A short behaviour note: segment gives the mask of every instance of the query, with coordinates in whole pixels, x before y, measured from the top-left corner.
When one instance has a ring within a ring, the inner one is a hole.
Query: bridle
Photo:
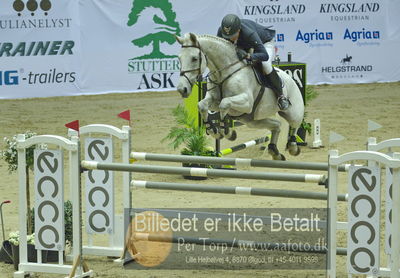
[[[184,76],[191,86],[192,87],[194,85],[187,76],[186,73],[197,71],[198,73],[196,78],[196,82],[201,82],[202,80],[201,66],[202,62],[202,53],[204,54],[207,64],[207,56],[203,53],[201,48],[199,43],[196,45],[182,45],[182,48],[195,48],[199,49],[199,65],[197,68],[188,70],[181,70],[180,72],[180,76]],[[217,85],[214,87],[220,87],[221,95],[221,101],[223,97],[222,94],[222,87],[223,83],[239,71],[248,66],[248,64],[245,64],[231,73],[227,76],[221,81],[220,82],[214,81],[212,80],[210,76],[215,73],[220,72],[220,73],[225,70],[241,62],[241,60],[238,60],[233,63],[228,65],[221,69],[213,71],[208,73],[206,78],[209,79],[212,84]],[[212,89],[207,89],[207,91],[211,90]]]
[[[197,71],[198,73],[196,79],[197,82],[200,82],[202,79],[201,67],[202,63],[202,51],[200,46],[199,44],[197,45],[182,45],[182,48],[195,48],[199,49],[199,65],[197,68],[188,70],[181,70],[180,72],[180,76],[184,76],[191,86],[192,87],[194,85],[186,75],[187,73]],[[207,57],[204,53],[206,59],[207,61]]]

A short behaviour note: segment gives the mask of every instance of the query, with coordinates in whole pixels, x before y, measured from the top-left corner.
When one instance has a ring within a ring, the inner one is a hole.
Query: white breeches
[[[269,56],[269,57],[268,61],[264,61],[262,62],[262,66],[264,71],[267,75],[271,73],[273,69],[272,64],[272,62],[275,58],[275,41],[273,38],[271,41],[264,43],[264,46]]]

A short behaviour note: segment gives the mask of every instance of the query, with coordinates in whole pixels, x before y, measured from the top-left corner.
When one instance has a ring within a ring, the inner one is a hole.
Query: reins
[[[216,87],[220,87],[221,97],[221,101],[223,98],[222,91],[222,87],[223,83],[235,74],[244,68],[248,66],[247,64],[242,65],[242,66],[231,73],[221,81],[219,82],[214,81],[211,79],[211,75],[216,73],[220,73],[225,70],[230,68],[235,65],[241,62],[241,60],[238,60],[220,69],[210,72],[206,75],[206,79],[210,80],[211,83],[216,85],[216,86],[209,89],[207,87],[207,91],[211,91],[210,90],[215,88]],[[194,71],[198,71],[198,74],[196,79],[198,82],[202,80],[201,75],[202,53],[203,53],[207,61],[207,56],[204,54],[202,50],[199,42],[198,41],[198,45],[182,45],[182,48],[195,48],[199,49],[199,65],[197,68],[186,70],[181,70],[180,72],[180,76],[184,76],[189,83],[193,88],[193,84],[187,76],[186,73],[192,72]]]
[[[198,48],[199,50],[199,64],[198,68],[182,71],[181,69],[180,74],[180,76],[184,76],[191,86],[192,87],[194,85],[187,76],[186,73],[192,72],[194,71],[198,71],[198,75],[197,75],[196,79],[198,82],[200,81],[202,76],[201,75],[202,54],[202,51],[200,47],[200,43],[199,45],[191,45],[183,46],[182,44],[182,48]],[[207,58],[205,54],[206,59],[207,61]]]
[[[232,72],[221,81],[219,82],[211,80],[211,75],[216,73],[220,73],[224,71],[243,61],[238,60],[222,68],[208,73],[206,77],[210,82],[216,86],[211,88],[207,88],[206,91],[207,92],[219,86],[220,96],[220,100],[224,99],[223,98],[223,92],[222,87],[224,82],[230,78],[235,74],[250,65],[245,63],[240,67]],[[186,73],[192,72],[194,71],[198,71],[197,79],[198,83],[202,78],[201,68],[202,62],[202,52],[206,58],[206,62],[208,65],[208,59],[206,54],[202,50],[199,42],[197,42],[197,45],[182,45],[182,48],[195,48],[199,49],[199,65],[196,69],[182,70],[180,72],[180,76],[184,76],[193,88],[193,84],[187,76]],[[265,86],[261,86],[261,88],[254,102],[252,110],[250,114],[251,118],[254,118],[254,114],[256,109],[262,98],[265,90]]]
[[[242,65],[242,66],[231,73],[221,81],[219,82],[213,81],[210,76],[210,75],[215,73],[218,72],[222,72],[222,71],[231,67],[242,61],[239,60],[235,62],[231,64],[230,64],[222,69],[211,72],[207,74],[206,79],[208,78],[212,84],[214,84],[217,86],[210,88],[212,89],[207,89],[207,91],[215,88],[216,87],[220,87],[220,89],[221,93],[222,94],[222,87],[223,83],[235,74],[244,68],[248,66],[247,64]],[[221,94],[221,100],[222,99],[222,95]]]

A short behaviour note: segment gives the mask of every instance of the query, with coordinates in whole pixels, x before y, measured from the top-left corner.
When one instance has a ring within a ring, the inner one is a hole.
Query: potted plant
[[[12,248],[10,242],[7,240],[3,240],[2,245],[0,251],[0,262],[4,262],[8,264],[13,264],[12,252]]]
[[[180,151],[182,155],[206,156],[215,156],[214,151],[208,147],[208,140],[204,126],[198,126],[196,123],[194,118],[189,115],[185,108],[179,105],[171,111],[175,119],[177,126],[172,127],[166,137],[161,140],[164,142],[167,140],[172,141],[169,146],[172,146],[174,150],[183,144],[184,144],[184,148]],[[183,163],[183,167],[209,167],[208,165],[188,163]],[[206,179],[206,177],[200,177],[184,176],[184,178],[200,180],[201,179]]]
[[[16,144],[17,146],[17,135],[15,135],[10,139],[6,137],[4,139],[6,147],[3,151],[0,151],[0,158],[4,159],[8,164],[8,170],[10,174],[13,172],[17,171],[18,165],[18,154]],[[26,187],[27,197],[26,201],[28,210],[27,217],[27,230],[29,234],[33,232],[32,228],[31,219],[29,216],[30,212],[29,213],[30,207],[30,188],[29,173],[29,169],[33,170],[34,160],[34,152],[35,146],[32,146],[26,149],[26,165],[25,169],[26,175]],[[25,132],[25,139],[38,135],[36,133],[29,131]],[[46,148],[45,144],[40,146],[40,148]]]
[[[15,231],[17,232],[12,232],[9,234],[9,238],[8,240],[11,246],[12,253],[12,257],[15,271],[16,270],[18,270],[19,260],[19,238],[20,236],[19,231]],[[35,248],[35,234],[33,233],[34,234],[27,235],[27,246],[28,262],[37,262],[37,252]],[[42,250],[42,261],[43,263],[47,262],[47,252],[46,250]]]
[[[312,129],[312,124],[306,121],[307,113],[307,111],[305,111],[303,120],[298,130],[297,134],[301,139],[304,142],[299,144],[301,145],[305,145],[308,143],[305,143],[307,132],[310,136]],[[307,85],[305,92],[305,107],[306,105],[306,108],[310,101],[311,101],[317,97],[318,97],[318,93],[314,88],[314,86]]]

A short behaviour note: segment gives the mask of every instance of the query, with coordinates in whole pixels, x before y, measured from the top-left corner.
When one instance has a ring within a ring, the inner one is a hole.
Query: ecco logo
[[[30,11],[33,17],[34,13],[38,8],[40,5],[40,9],[43,10],[45,15],[48,15],[48,11],[50,10],[52,5],[50,0],[41,0],[39,4],[38,5],[38,1],[34,0],[30,0],[26,1],[26,5],[23,0],[15,0],[13,3],[13,7],[16,12],[18,12],[18,16],[19,16],[23,15],[21,13],[25,8]]]
[[[86,217],[88,224],[87,229],[88,233],[112,233],[114,224],[113,211],[114,205],[112,196],[114,196],[113,189],[113,183],[114,177],[112,171],[104,170],[91,170],[87,172],[86,185]],[[111,138],[87,138],[85,144],[85,156],[88,160],[106,162],[112,162],[113,154],[112,148],[113,144]]]
[[[3,85],[17,85],[19,84],[19,80],[18,71],[14,70],[9,70],[11,71],[0,71],[0,86]]]
[[[380,179],[379,173],[380,169],[358,167],[351,169],[350,174],[349,187],[349,206],[348,213],[349,217],[348,252],[348,262],[352,269],[351,273],[366,274],[372,273],[378,264],[379,268],[379,254],[375,253],[379,246],[379,220],[380,216],[379,211],[379,193],[377,193],[380,189],[379,185]]]
[[[35,195],[36,199],[35,203],[35,232],[37,243],[39,247],[38,249],[53,250],[59,250],[63,249],[64,235],[64,231],[59,229],[64,223],[62,198],[63,194],[62,192],[63,188],[60,174],[63,170],[62,162],[61,151],[43,151],[35,150],[34,156],[35,158],[35,177],[38,179],[35,182]]]

